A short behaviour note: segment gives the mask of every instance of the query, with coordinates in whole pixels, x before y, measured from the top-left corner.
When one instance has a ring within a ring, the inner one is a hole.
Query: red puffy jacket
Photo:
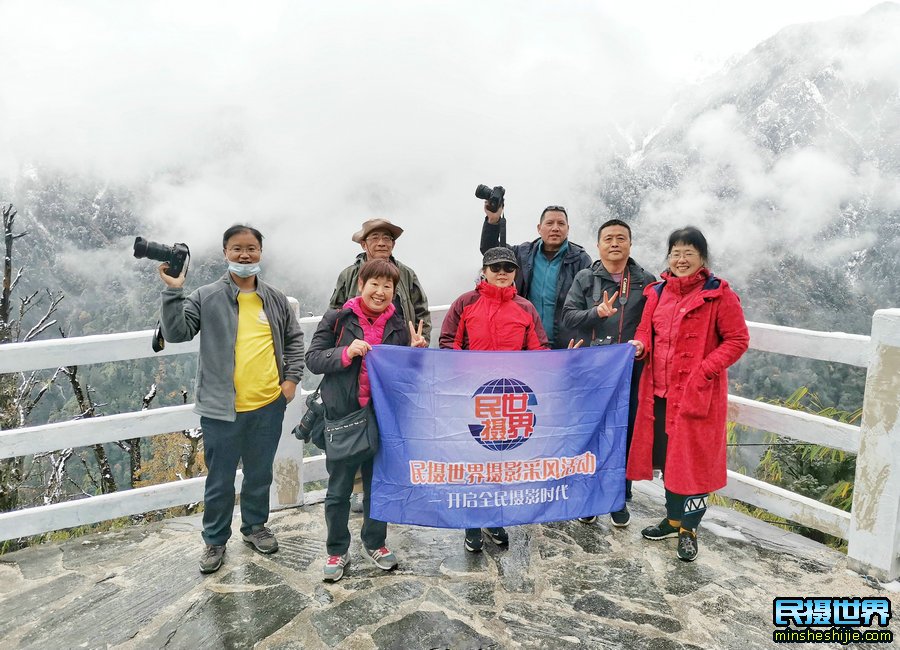
[[[547,337],[537,312],[532,304],[517,294],[515,286],[501,288],[482,281],[475,290],[465,293],[453,302],[443,322],[440,337],[440,348],[491,351],[512,351],[545,349],[549,348]]]

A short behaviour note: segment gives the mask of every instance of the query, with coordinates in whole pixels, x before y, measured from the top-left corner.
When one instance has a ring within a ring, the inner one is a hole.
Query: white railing
[[[900,308],[875,312],[871,337],[749,323],[752,349],[858,366],[868,368],[861,426],[857,427],[822,417],[729,395],[729,421],[803,441],[843,450],[857,455],[853,510],[849,513],[748,476],[729,471],[729,485],[719,493],[766,509],[771,513],[849,541],[849,556],[853,567],[887,581],[900,576],[900,420]],[[0,514],[0,541],[201,501],[205,478],[197,478]],[[68,448],[162,434],[198,426],[199,420],[187,405],[23,428],[0,432],[0,459]],[[149,331],[4,345],[0,349],[0,373],[15,372],[152,357]],[[275,479],[272,489],[273,508],[303,504],[304,485],[325,479],[324,456],[302,457],[302,446],[286,434],[276,456]],[[285,435],[299,420],[303,399],[290,404],[285,419]],[[199,347],[196,339],[188,344],[168,345],[162,354],[195,353]],[[432,308],[436,339],[446,306]],[[308,337],[319,317],[299,319]]]

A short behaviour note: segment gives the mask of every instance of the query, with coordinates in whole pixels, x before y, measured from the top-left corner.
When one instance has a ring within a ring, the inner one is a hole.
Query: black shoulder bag
[[[379,431],[375,414],[370,402],[367,406],[336,420],[332,420],[325,416],[324,421],[324,440],[327,459],[331,461],[340,461],[352,458],[361,460],[365,460],[374,456],[378,449],[379,441]]]

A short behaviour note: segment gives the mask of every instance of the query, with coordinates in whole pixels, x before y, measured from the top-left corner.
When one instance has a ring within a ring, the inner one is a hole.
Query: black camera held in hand
[[[490,211],[496,213],[503,206],[504,202],[505,189],[501,186],[496,186],[491,188],[480,183],[475,190],[475,197],[488,201],[488,207]]]
[[[318,389],[308,396],[306,400],[306,410],[299,423],[293,432],[296,438],[304,442],[311,442],[321,449],[324,449],[325,406],[322,401],[319,390]]]
[[[147,258],[162,262],[167,262],[169,266],[165,273],[171,277],[176,278],[180,276],[190,256],[189,247],[183,243],[176,243],[170,246],[150,241],[142,237],[136,237],[133,247],[135,258]]]

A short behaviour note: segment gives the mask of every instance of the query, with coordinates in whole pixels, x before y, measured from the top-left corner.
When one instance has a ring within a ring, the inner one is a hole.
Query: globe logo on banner
[[[536,419],[535,414],[528,408],[537,404],[537,400],[532,389],[519,380],[511,378],[501,378],[487,381],[473,393],[475,419],[479,420],[479,424],[469,424],[469,430],[476,442],[485,448],[494,451],[504,451],[517,448],[529,439],[534,430]]]

